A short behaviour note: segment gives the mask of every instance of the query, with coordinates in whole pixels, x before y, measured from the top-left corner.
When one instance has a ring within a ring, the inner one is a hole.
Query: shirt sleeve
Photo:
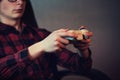
[[[24,69],[24,68],[32,63],[32,60],[30,60],[28,49],[26,49],[28,48],[24,49],[12,55],[9,55],[5,57],[1,58],[0,59],[0,73],[1,77],[4,76],[6,76],[6,78],[10,76],[10,74],[13,75],[11,74],[18,73]]]
[[[86,59],[83,57],[81,55],[80,57],[78,53],[74,53],[68,50],[64,49],[62,52],[58,53],[56,53],[56,54],[58,58],[57,57],[58,61],[58,65],[59,65],[68,69],[73,72],[77,72],[82,73],[89,71],[92,67],[92,65],[91,52],[89,48],[89,54],[90,54],[88,58]]]

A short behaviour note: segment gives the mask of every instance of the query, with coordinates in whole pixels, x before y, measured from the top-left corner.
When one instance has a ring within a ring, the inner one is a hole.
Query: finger
[[[93,32],[87,32],[86,34],[89,38],[93,36]]]
[[[61,51],[63,50],[59,47],[56,47],[55,50],[57,51]]]
[[[86,46],[82,47],[77,47],[82,50],[90,48],[88,47],[90,46]]]
[[[67,36],[75,38],[77,35],[73,33],[65,32],[61,32],[57,33],[58,35],[58,36],[62,37],[66,37]]]
[[[91,45],[87,44],[78,44],[80,45],[76,44],[78,45],[73,45],[77,48],[81,48],[79,49],[87,48]]]
[[[80,26],[79,30],[80,29],[81,30],[82,29],[86,29],[86,26]]]
[[[66,46],[58,41],[57,40],[55,44],[57,49],[66,48]]]
[[[86,44],[91,43],[91,39],[90,38],[85,40],[84,39],[79,42],[82,44]]]
[[[69,30],[67,27],[66,29],[62,29],[56,30],[59,32],[65,32]]]
[[[69,40],[66,39],[62,37],[57,37],[59,38],[55,39],[61,43],[65,44],[65,45],[69,44]]]
[[[90,43],[86,44],[75,44],[73,45],[81,47],[86,46],[90,46]]]

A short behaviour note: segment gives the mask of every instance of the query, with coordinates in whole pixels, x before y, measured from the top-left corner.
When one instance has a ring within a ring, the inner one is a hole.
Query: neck
[[[20,19],[11,20],[11,19],[0,18],[0,22],[1,22],[8,25],[13,26],[15,28],[17,29],[15,30],[21,31],[20,24]]]

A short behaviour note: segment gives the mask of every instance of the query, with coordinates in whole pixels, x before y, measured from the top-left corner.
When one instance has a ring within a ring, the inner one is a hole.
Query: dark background
[[[48,29],[50,31],[54,31],[54,30],[62,28],[76,29],[80,28],[78,27],[82,25],[88,26],[86,27],[95,34],[93,35],[92,39],[92,43],[91,46],[93,62],[93,68],[95,68],[103,72],[109,76],[112,80],[120,80],[120,46],[119,48],[120,42],[120,31],[120,20],[119,22],[120,16],[120,1],[118,0],[31,0],[35,13],[37,20],[38,23],[40,27]],[[72,48],[74,47],[69,47]]]

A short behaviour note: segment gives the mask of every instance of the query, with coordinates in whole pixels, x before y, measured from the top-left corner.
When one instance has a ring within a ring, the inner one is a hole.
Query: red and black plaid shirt
[[[91,57],[88,59],[87,60],[81,57],[77,54],[75,54],[65,49],[63,51],[50,54],[49,53],[45,53],[38,58],[34,60],[30,60],[28,53],[29,54],[27,47],[37,42],[42,40],[50,34],[50,32],[44,29],[40,29],[28,27],[29,26],[22,25],[22,32],[19,32],[13,27],[0,23],[0,79],[5,80],[42,80],[57,80],[55,79],[54,79],[57,73],[57,69],[56,65],[58,64],[71,70],[72,71],[77,72],[81,72],[90,69],[91,67],[92,62]]]

